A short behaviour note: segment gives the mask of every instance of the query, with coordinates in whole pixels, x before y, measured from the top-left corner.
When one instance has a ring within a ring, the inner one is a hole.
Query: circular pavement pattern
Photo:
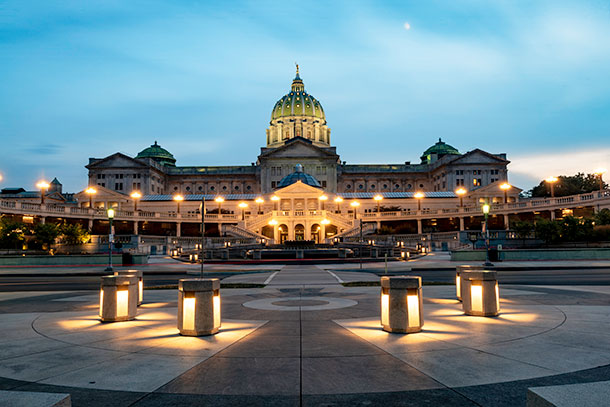
[[[357,301],[342,298],[322,297],[291,297],[279,298],[267,298],[245,302],[242,306],[249,308],[262,310],[283,311],[313,311],[339,309],[357,305]]]

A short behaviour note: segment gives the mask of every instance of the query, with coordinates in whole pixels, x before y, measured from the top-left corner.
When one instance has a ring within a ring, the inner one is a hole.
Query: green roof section
[[[170,152],[163,148],[155,141],[155,143],[149,147],[141,151],[135,158],[150,158],[158,162],[162,165],[174,167],[175,166],[176,160]]]
[[[427,149],[421,156],[422,164],[426,163],[430,163],[446,155],[460,155],[458,150],[452,146],[443,142],[439,137],[439,141],[432,146]],[[433,157],[434,154],[437,157]]]

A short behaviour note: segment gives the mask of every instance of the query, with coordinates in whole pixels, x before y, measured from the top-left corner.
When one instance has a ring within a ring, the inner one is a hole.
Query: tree
[[[535,233],[536,237],[542,240],[547,244],[549,244],[558,241],[561,235],[561,229],[558,223],[554,221],[543,219],[538,219],[535,223]]]
[[[86,243],[90,240],[90,235],[88,231],[83,228],[80,224],[71,224],[65,223],[61,226],[61,230],[62,238],[63,242],[70,245],[77,245]]]
[[[554,193],[555,197],[589,193],[599,189],[599,177],[594,174],[577,173],[576,175],[570,176],[560,175],[554,186]],[[545,180],[542,180],[539,185],[531,189],[529,193],[533,197],[551,197],[551,188]],[[608,185],[604,182],[603,187],[608,189]]]
[[[605,208],[596,213],[594,219],[595,225],[610,225],[610,210]]]
[[[529,237],[531,233],[534,229],[534,224],[528,221],[517,221],[513,223],[512,228],[515,232],[518,238],[522,239],[523,243],[524,245],[525,243],[525,239]]]
[[[21,249],[25,240],[25,234],[28,230],[25,224],[18,222],[6,217],[0,218],[0,248],[9,249]]]
[[[566,216],[561,220],[559,224],[561,232],[561,239],[565,241],[575,242],[576,241],[584,241],[589,240],[589,238],[593,229],[593,225],[591,219],[581,219],[571,216]]]
[[[40,223],[35,226],[34,231],[34,235],[35,241],[43,246],[48,246],[54,243],[60,233],[60,229],[57,224],[49,223]]]

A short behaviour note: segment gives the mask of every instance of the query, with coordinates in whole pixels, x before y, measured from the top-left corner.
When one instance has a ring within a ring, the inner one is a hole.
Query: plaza
[[[239,284],[245,288],[222,288],[222,325],[217,335],[194,337],[180,336],[176,327],[177,289],[147,290],[134,321],[103,323],[98,320],[99,290],[0,292],[0,321],[5,329],[0,354],[0,384],[4,390],[71,394],[72,405],[156,406],[207,403],[222,405],[349,405],[361,403],[397,405],[498,406],[525,406],[528,389],[561,384],[577,384],[610,380],[610,337],[607,332],[610,291],[607,286],[585,285],[504,284],[500,277],[500,316],[491,318],[466,316],[455,296],[455,285],[426,285],[427,280],[439,280],[431,274],[450,265],[442,253],[405,264],[391,264],[389,274],[423,275],[423,330],[412,334],[395,334],[382,331],[380,323],[379,286],[372,286],[384,272],[383,265],[368,264],[362,272],[357,264],[259,266],[257,272],[238,273],[222,279],[223,284]],[[209,265],[209,272],[221,269],[238,271],[239,266]],[[189,274],[197,276],[199,266],[191,264]],[[540,265],[521,263],[519,267],[534,269]],[[586,267],[580,262],[573,262],[573,267]],[[596,265],[610,268],[606,261]]]

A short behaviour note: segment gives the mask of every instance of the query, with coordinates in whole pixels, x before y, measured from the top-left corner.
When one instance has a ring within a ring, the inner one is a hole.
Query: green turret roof
[[[429,163],[443,156],[448,155],[458,155],[460,154],[458,150],[452,146],[445,143],[439,137],[439,141],[429,148],[423,153],[421,157],[422,163]],[[436,154],[436,158],[432,157]]]
[[[162,165],[171,166],[175,166],[176,159],[174,157],[171,153],[163,148],[155,142],[155,143],[149,147],[141,151],[135,158],[150,158],[158,162]]]
[[[282,117],[297,116],[308,116],[320,119],[325,123],[325,115],[322,107],[319,101],[305,91],[303,82],[299,74],[299,69],[297,64],[297,69],[296,76],[293,81],[291,87],[291,91],[276,102],[272,112],[271,119],[278,119]]]

